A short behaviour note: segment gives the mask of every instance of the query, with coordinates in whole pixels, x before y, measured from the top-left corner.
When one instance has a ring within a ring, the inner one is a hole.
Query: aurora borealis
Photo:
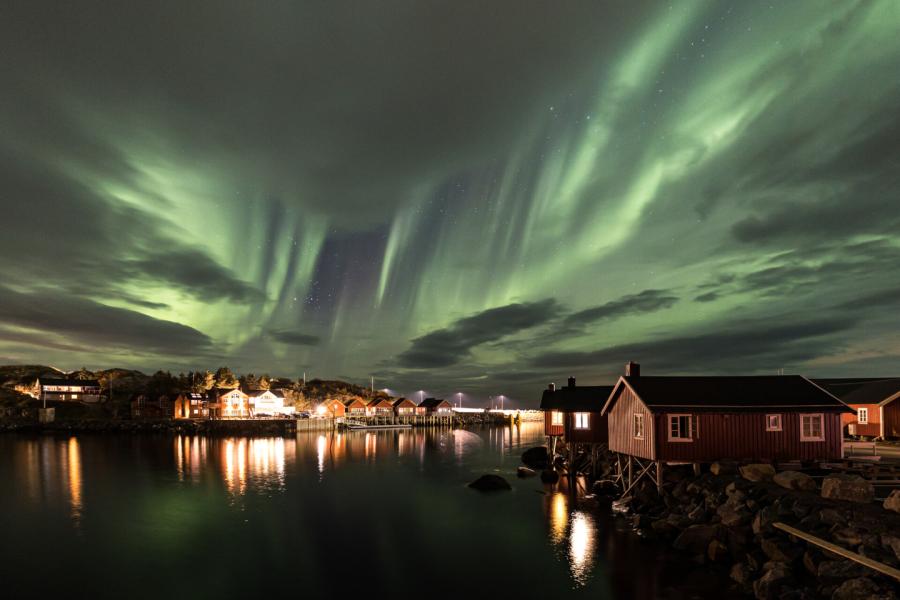
[[[227,365],[238,371],[368,381],[402,392],[501,394],[533,406],[547,381],[610,382],[627,360],[639,360],[647,373],[774,373],[777,369],[817,376],[897,375],[900,332],[900,3],[893,0],[822,2],[539,2],[239,3],[235,2],[63,3],[29,1],[0,6],[0,210],[0,363],[44,363],[64,368],[120,366],[181,371]]]

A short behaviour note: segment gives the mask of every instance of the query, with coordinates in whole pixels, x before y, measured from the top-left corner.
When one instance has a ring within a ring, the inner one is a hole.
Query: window
[[[692,442],[692,422],[691,415],[687,414],[677,414],[675,415],[669,415],[669,433],[668,440],[678,442]]]
[[[780,414],[770,414],[766,416],[766,431],[782,431],[782,423]]]
[[[644,414],[635,413],[633,416],[633,436],[636,438],[644,438]]]
[[[860,408],[857,410],[858,420],[858,424],[868,424],[868,408]]]
[[[820,441],[824,441],[823,414],[800,414],[800,438],[801,442]]]
[[[575,429],[589,429],[589,413],[574,413],[575,421]]]
[[[563,413],[559,411],[551,411],[551,424],[554,426],[562,426],[564,423],[563,417]]]

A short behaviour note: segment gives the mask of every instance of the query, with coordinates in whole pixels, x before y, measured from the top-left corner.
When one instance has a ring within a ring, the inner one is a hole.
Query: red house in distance
[[[817,379],[815,382],[834,394],[853,409],[855,413],[845,413],[842,417],[842,423],[849,435],[888,438],[900,437],[900,378],[864,378],[862,379]]]
[[[544,425],[545,435],[549,438],[548,447],[552,453],[560,440],[567,444],[605,444],[608,440],[608,432],[607,419],[602,413],[603,406],[613,389],[613,386],[577,386],[575,377],[569,377],[566,387],[557,388],[552,384],[543,392],[540,407],[544,414]]]

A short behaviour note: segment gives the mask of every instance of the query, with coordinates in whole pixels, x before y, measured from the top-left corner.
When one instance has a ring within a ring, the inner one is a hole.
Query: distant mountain
[[[7,365],[5,366],[0,366],[0,386],[12,388],[18,385],[31,385],[38,377],[53,378],[57,378],[65,376],[65,372],[50,366],[40,365]]]

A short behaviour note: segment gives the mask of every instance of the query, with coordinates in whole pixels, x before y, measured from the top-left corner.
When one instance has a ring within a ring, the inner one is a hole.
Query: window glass
[[[635,438],[644,438],[644,414],[634,414],[633,434]]]

